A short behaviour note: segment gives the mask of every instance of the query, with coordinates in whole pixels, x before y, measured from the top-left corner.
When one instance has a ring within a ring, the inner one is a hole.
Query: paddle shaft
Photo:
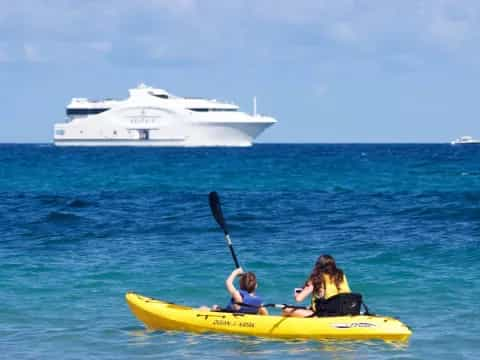
[[[235,264],[236,268],[240,268],[240,266],[229,234],[227,225],[221,209],[220,198],[216,192],[210,192],[209,197],[209,203],[213,216],[218,224],[224,232],[226,241],[231,253],[231,255]],[[283,309],[285,308],[302,309],[307,309],[307,307],[284,304],[262,304],[260,307],[271,307]],[[254,306],[246,304],[237,304],[249,307],[254,307],[258,308],[259,306]]]
[[[236,268],[240,268],[240,266],[235,252],[233,246],[232,242],[228,233],[226,233],[225,236],[225,238],[227,242],[229,248],[233,259],[235,264]]]

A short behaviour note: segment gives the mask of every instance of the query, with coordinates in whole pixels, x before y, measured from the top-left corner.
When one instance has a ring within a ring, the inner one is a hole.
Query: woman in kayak
[[[317,312],[317,303],[326,300],[337,294],[347,293],[351,292],[347,279],[343,271],[335,265],[336,263],[333,257],[329,255],[322,255],[317,260],[314,268],[309,278],[302,289],[295,293],[295,299],[297,302],[301,302],[311,294],[311,304],[309,308],[303,309],[286,308],[282,311],[284,316],[303,317],[309,317],[315,315]]]
[[[264,315],[268,315],[268,312],[266,308],[262,306],[262,298],[255,293],[258,286],[256,279],[256,275],[252,272],[244,272],[241,267],[234,270],[225,281],[225,283],[227,290],[231,296],[229,304],[224,308],[214,305],[211,310],[216,311],[225,311],[239,313],[257,314]],[[240,289],[238,290],[235,288],[234,281],[240,275],[239,285]],[[205,307],[201,307],[202,310],[210,310],[209,308]]]

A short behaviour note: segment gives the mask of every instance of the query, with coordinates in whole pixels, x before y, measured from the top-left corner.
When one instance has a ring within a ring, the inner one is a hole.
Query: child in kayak
[[[317,260],[314,268],[309,278],[306,282],[303,288],[299,292],[295,294],[295,299],[297,302],[301,302],[311,294],[311,306],[307,309],[303,309],[285,308],[283,311],[283,316],[303,317],[309,317],[317,314],[317,303],[321,301],[326,300],[336,295],[340,294],[351,293],[351,291],[346,277],[343,271],[335,265],[336,263],[333,257],[329,255],[322,255]]]
[[[244,272],[241,267],[234,270],[226,280],[225,284],[228,291],[232,298],[226,308],[226,310],[243,313],[259,314],[264,315],[268,315],[267,309],[261,306],[262,302],[262,298],[256,295],[255,290],[256,292],[257,286],[256,275],[252,272]],[[235,289],[234,282],[235,278],[240,275],[240,282],[239,280],[240,290]]]
[[[230,302],[225,308],[221,308],[216,305],[213,306],[211,310],[216,311],[222,311],[222,310],[231,312],[253,314],[268,315],[267,309],[262,306],[262,298],[258,296],[255,292],[258,286],[256,279],[256,275],[252,272],[244,272],[242,268],[236,268],[229,276],[226,280],[225,283],[227,290],[231,296]],[[240,275],[239,285],[240,289],[238,291],[234,284],[235,279]],[[201,307],[201,310],[210,310],[205,307]]]

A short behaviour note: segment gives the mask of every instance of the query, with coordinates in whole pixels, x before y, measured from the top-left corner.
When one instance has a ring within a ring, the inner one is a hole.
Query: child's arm
[[[241,303],[244,301],[243,300],[239,292],[235,287],[233,283],[236,277],[244,272],[242,268],[237,268],[232,272],[226,280],[225,283],[228,292],[229,292],[233,299],[235,303]]]

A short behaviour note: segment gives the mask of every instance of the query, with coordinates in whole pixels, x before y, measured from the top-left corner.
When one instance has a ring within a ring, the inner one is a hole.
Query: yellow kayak
[[[126,296],[126,300],[133,314],[151,330],[175,330],[195,332],[215,332],[253,336],[287,339],[378,339],[384,340],[407,341],[411,334],[410,328],[395,318],[370,315],[365,315],[330,317],[298,318],[275,316],[269,316],[215,312],[169,303],[129,292]]]

